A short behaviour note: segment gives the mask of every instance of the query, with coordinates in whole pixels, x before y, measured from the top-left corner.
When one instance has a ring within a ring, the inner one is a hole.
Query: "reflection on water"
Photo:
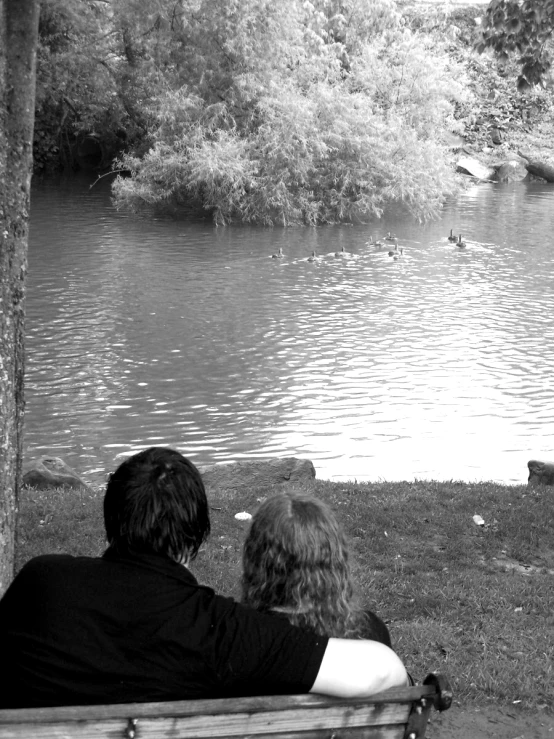
[[[177,222],[118,213],[111,206],[106,185],[90,189],[84,180],[38,185],[33,189],[28,289],[26,457],[55,453],[95,483],[127,453],[155,444],[174,445],[201,465],[232,460],[295,455],[313,460],[320,479],[450,479],[525,482],[528,458],[552,458],[554,331],[553,267],[554,193],[552,186],[478,185],[447,209],[442,222],[421,226],[398,216],[370,226],[309,229],[214,228],[210,221]],[[395,260],[385,248],[366,245],[372,237],[382,237],[389,231],[396,233],[405,254]],[[469,244],[461,251],[446,240],[451,227]],[[284,259],[270,258],[282,246]],[[320,259],[306,262],[313,248]],[[351,256],[334,256],[344,246]]]

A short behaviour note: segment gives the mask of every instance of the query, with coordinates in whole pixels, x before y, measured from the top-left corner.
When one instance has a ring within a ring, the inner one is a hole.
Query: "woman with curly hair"
[[[293,624],[322,635],[333,637],[373,639],[391,647],[389,631],[383,621],[370,611],[363,609],[354,598],[347,543],[344,535],[331,509],[322,501],[306,494],[287,492],[272,496],[264,501],[254,516],[243,549],[242,602],[260,610],[281,614]]]

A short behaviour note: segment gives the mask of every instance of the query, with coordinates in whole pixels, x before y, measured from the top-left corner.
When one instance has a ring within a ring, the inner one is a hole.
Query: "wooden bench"
[[[367,698],[343,699],[309,694],[305,695],[215,699],[151,703],[0,710],[0,739],[204,739],[230,737],[261,737],[267,739],[422,739],[425,735],[428,718],[432,707],[440,711],[450,707],[452,694],[448,681],[443,676],[432,673],[418,686],[391,689]]]

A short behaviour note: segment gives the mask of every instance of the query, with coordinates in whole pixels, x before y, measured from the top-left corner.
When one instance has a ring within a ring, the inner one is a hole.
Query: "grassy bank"
[[[428,482],[361,484],[314,481],[309,490],[331,504],[348,533],[355,561],[355,574],[361,598],[388,621],[395,649],[418,679],[431,669],[445,671],[453,683],[456,699],[461,702],[508,704],[544,709],[554,703],[554,496],[552,488],[532,490],[524,486]],[[103,551],[102,492],[92,495],[61,491],[41,492],[25,490],[21,501],[17,556],[17,567],[36,554],[55,551],[96,555]],[[212,536],[192,567],[198,579],[226,594],[235,595],[240,571],[240,551],[248,523],[233,518],[238,511],[253,512],[267,489],[236,492],[211,492]],[[481,514],[486,526],[476,526],[472,515]]]

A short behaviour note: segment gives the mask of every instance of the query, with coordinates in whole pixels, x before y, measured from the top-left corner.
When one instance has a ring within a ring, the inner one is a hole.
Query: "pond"
[[[128,454],[152,445],[173,445],[199,465],[292,455],[313,460],[319,478],[338,480],[443,480],[525,482],[527,460],[554,458],[554,283],[554,187],[546,185],[476,184],[446,208],[442,220],[422,226],[400,215],[367,225],[291,229],[246,227],[215,228],[210,221],[176,221],[117,212],[111,204],[108,177],[90,189],[92,178],[84,176],[52,182],[33,183],[27,307],[27,347],[25,460],[45,454],[60,456],[90,482],[98,483]],[[367,245],[390,232],[396,233],[404,253],[397,259],[388,255],[389,248]],[[468,244],[460,250],[446,238],[452,227]],[[281,246],[285,257],[273,259]],[[314,249],[319,259],[306,261]],[[344,247],[349,255],[334,257]]]

